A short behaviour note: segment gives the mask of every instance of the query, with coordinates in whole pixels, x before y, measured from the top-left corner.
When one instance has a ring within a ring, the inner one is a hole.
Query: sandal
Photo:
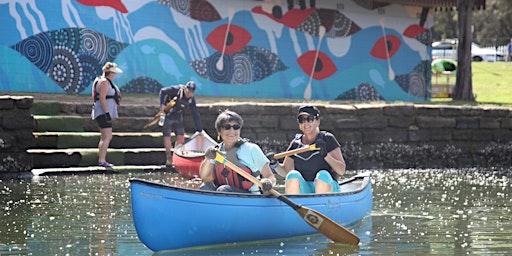
[[[98,166],[103,167],[110,168],[108,167],[113,167],[114,165],[107,162],[98,162]]]

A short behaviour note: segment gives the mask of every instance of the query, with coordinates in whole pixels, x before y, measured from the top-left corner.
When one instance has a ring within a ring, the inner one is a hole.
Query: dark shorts
[[[99,127],[102,128],[112,128],[112,122],[107,122],[105,113],[104,115],[100,115],[95,119],[98,124]]]
[[[174,131],[175,135],[184,135],[184,130],[183,117],[171,117],[168,115],[164,123],[163,128],[163,135],[166,136],[170,136],[172,131],[173,133]]]

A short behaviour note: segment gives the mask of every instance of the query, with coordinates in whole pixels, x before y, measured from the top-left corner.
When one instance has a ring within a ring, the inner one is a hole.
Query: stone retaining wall
[[[349,169],[398,168],[477,167],[512,166],[512,108],[493,108],[487,107],[420,105],[406,104],[397,104],[317,105],[321,113],[321,129],[332,132],[342,144],[342,150]],[[199,106],[205,128],[212,136],[218,135],[212,128],[218,110],[228,108],[241,114],[245,122],[242,132],[242,136],[258,142],[266,149],[278,152],[285,151],[290,140],[300,131],[296,119],[298,104],[265,104],[235,103],[227,105],[219,103]],[[192,121],[187,119],[187,131],[194,130]]]
[[[332,132],[340,141],[348,169],[424,168],[499,167],[512,167],[512,108],[415,104],[409,103],[395,104],[331,104],[318,106],[321,112],[321,129]],[[213,138],[217,136],[214,126],[214,122],[220,110],[228,109],[238,112],[244,119],[242,136],[260,144],[265,151],[281,152],[286,150],[289,142],[300,131],[296,119],[297,110],[301,104],[297,103],[270,103],[220,102],[198,105],[204,128]],[[32,103],[32,97],[8,97],[0,101],[1,121],[0,150],[3,170],[19,169],[24,170],[30,169],[31,160],[24,150],[34,144],[32,118],[28,113]],[[155,126],[150,130],[141,129],[144,125],[158,110],[155,105],[136,105],[124,104],[119,110],[121,118],[114,122],[114,132],[132,132],[159,131],[159,127]],[[90,118],[91,104],[69,103],[61,103],[60,115],[81,115],[84,119],[84,130],[98,132],[97,126]],[[193,133],[195,128],[191,119],[189,110],[185,110],[185,125],[187,133]]]
[[[35,141],[33,133],[34,125],[34,121],[30,113],[30,109],[33,103],[33,97],[0,96],[0,174],[19,172],[29,172],[32,168],[33,164],[32,157],[27,153],[27,149],[34,146]]]

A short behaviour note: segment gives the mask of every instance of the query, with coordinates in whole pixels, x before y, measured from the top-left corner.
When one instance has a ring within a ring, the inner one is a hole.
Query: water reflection
[[[446,170],[385,170],[372,172],[374,201],[373,213],[351,228],[362,239],[359,247],[332,243],[320,234],[281,240],[236,244],[190,250],[159,253],[155,255],[340,255],[381,254],[414,255],[437,254],[447,255],[468,254],[508,254],[512,253],[511,188],[511,170],[450,169]],[[170,173],[133,173],[129,174],[101,175],[103,174],[37,177],[31,180],[1,180],[0,187],[0,255],[151,255],[154,254],[139,241],[132,222],[128,178],[137,177],[193,188],[200,183],[196,180],[188,180]]]

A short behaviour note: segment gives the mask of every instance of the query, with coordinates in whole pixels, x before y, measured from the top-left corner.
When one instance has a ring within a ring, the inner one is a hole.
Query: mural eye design
[[[430,30],[427,29],[417,24],[413,24],[409,26],[408,26],[404,32],[403,31],[403,35],[410,38],[414,38],[426,45],[430,44],[429,43],[430,34]]]
[[[384,99],[375,88],[374,86],[368,83],[362,83],[354,88],[347,91],[343,93],[336,98],[336,100],[354,100],[369,101],[384,100]]]
[[[226,41],[225,45],[224,54],[230,54],[237,53],[246,46],[252,37],[250,33],[245,29],[239,26],[231,24],[229,27],[229,29],[226,40],[224,38],[226,35],[226,29],[228,29],[228,24],[224,24],[219,26],[215,29],[207,36],[206,41],[216,50],[220,52],[223,50],[224,45],[224,41]]]
[[[206,58],[189,62],[190,66],[195,69],[198,75],[214,82],[228,84],[248,84],[256,81],[260,81],[277,72],[286,70],[287,68],[277,55],[263,48],[259,47],[247,46],[242,49],[238,52],[234,54],[221,54],[219,51]],[[223,61],[223,69],[218,69],[216,64],[221,57]]]
[[[415,24],[408,26],[404,32],[403,35],[410,38],[413,38],[419,34],[420,34],[426,31],[427,29],[423,27],[416,24]]]
[[[315,65],[315,58],[318,51],[309,51],[298,57],[297,61],[299,65],[305,73],[309,76],[312,74],[312,77],[317,80],[321,80],[326,78],[330,76],[335,73],[337,69],[334,63],[326,54],[322,52],[318,52],[318,56]]]
[[[427,86],[426,77],[431,77],[427,74],[430,67],[430,62],[425,60],[417,64],[411,72],[407,74],[397,76],[396,81],[403,90],[409,94],[414,96],[421,97],[425,97],[429,95],[429,92],[427,92]]]
[[[101,68],[105,61],[113,61],[128,44],[113,40],[98,32],[89,29],[67,28],[65,29],[55,30],[49,31],[32,36],[21,41],[11,47],[25,57],[38,68],[45,73],[68,94],[76,94],[82,92],[96,76],[101,75]]]
[[[100,33],[90,29],[82,29],[81,32],[82,36],[82,40],[81,51],[90,53],[94,55],[98,59],[99,63],[104,63],[108,56],[108,43],[109,39],[104,35]],[[112,56],[110,59],[113,60]]]
[[[353,21],[337,10],[331,9],[327,9],[309,8],[304,10],[296,9],[289,10],[280,19],[269,13],[264,11],[260,5],[250,10],[254,13],[261,14],[266,16],[275,21],[298,31],[312,35],[317,36],[319,35],[318,27],[323,25],[326,29],[326,37],[332,38],[349,36],[361,30],[361,28]]]
[[[318,35],[318,28],[320,25],[325,27],[326,31],[325,36],[331,38],[346,37],[352,35],[361,30],[361,28],[353,21],[347,17],[337,10],[325,9],[319,9],[313,13],[299,25],[296,29],[299,31],[313,35]]]
[[[31,62],[41,70],[41,71],[46,72],[49,68],[51,64],[51,59],[53,55],[53,44],[51,39],[46,33],[43,33],[27,38],[20,42],[10,47],[17,51]]]
[[[149,93],[157,93],[158,95],[159,90],[165,86],[161,84],[156,80],[150,77],[144,76],[143,76],[132,80],[128,83],[123,86],[123,93],[132,93],[130,94],[136,93],[140,94]]]
[[[397,36],[391,35],[385,35],[377,40],[372,49],[370,52],[371,55],[379,59],[384,59],[392,58],[394,54],[398,51],[401,45],[401,41],[400,40]]]
[[[54,54],[51,65],[46,74],[53,80],[62,88],[68,93],[76,93],[80,92],[81,83],[82,79],[82,69],[81,64],[76,53],[69,48],[64,46],[54,46]]]

